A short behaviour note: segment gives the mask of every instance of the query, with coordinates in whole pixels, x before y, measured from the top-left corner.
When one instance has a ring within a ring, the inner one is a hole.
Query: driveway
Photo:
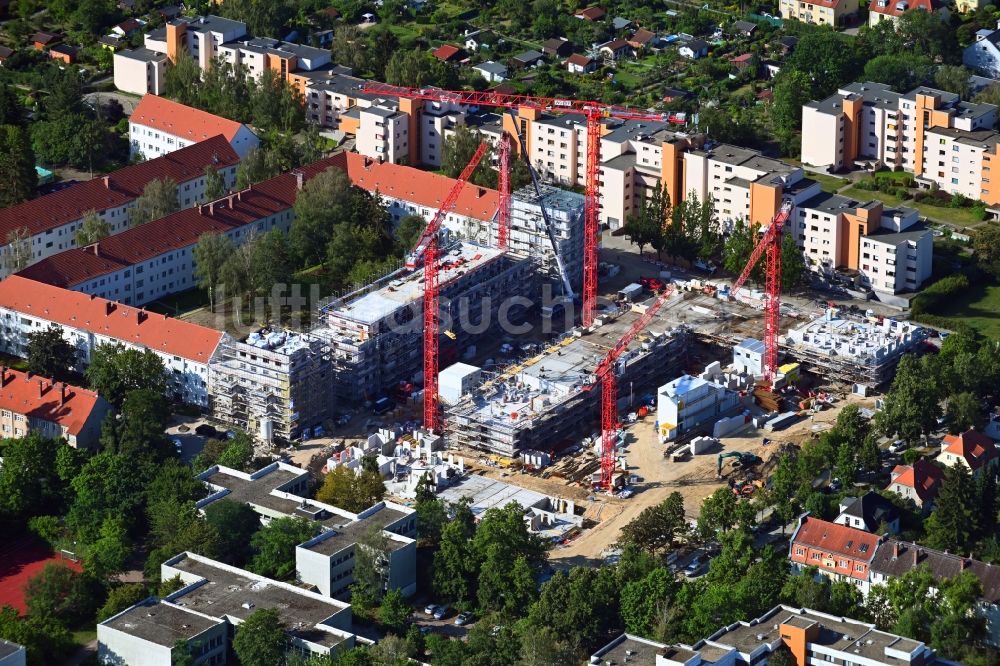
[[[89,106],[95,106],[99,103],[104,103],[111,99],[117,100],[122,106],[126,117],[130,116],[140,100],[133,96],[118,92],[92,92],[84,95],[83,100]]]

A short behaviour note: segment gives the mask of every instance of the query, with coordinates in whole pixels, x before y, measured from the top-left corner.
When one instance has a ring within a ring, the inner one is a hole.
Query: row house
[[[34,281],[20,276],[10,276],[0,282],[0,351],[23,359],[27,354],[28,335],[55,325],[62,329],[63,336],[72,347],[76,355],[75,369],[82,372],[89,363],[93,351],[100,345],[120,343],[128,348],[153,351],[164,364],[169,392],[174,399],[200,407],[208,407],[208,364],[225,334],[219,331],[112,301]]]
[[[259,139],[246,125],[155,95],[147,94],[140,101],[129,118],[130,153],[133,158],[138,155],[146,159],[156,158],[207,139],[221,135],[227,140],[240,159],[244,159],[249,151],[259,146]]]
[[[289,232],[294,216],[294,203],[298,193],[307,181],[319,173],[338,164],[339,159],[327,158],[289,173],[280,175],[214,201],[189,208],[80,248],[70,249],[42,260],[17,274],[25,278],[135,306],[141,306],[197,286],[195,275],[194,247],[204,234],[220,233],[237,246],[274,229]]]
[[[66,249],[77,247],[75,235],[87,213],[94,212],[109,224],[112,235],[129,228],[128,211],[150,182],[157,179],[170,179],[177,183],[177,199],[179,208],[186,208],[203,201],[205,190],[205,168],[211,166],[219,172],[227,189],[233,186],[239,157],[224,136],[216,136],[157,158],[126,167],[107,175],[95,178],[7,208],[0,211],[0,278]]]
[[[61,438],[74,448],[97,449],[103,420],[109,409],[108,403],[95,392],[41,376],[0,366],[0,435],[4,438],[23,438],[31,432],[36,432],[47,438]]]

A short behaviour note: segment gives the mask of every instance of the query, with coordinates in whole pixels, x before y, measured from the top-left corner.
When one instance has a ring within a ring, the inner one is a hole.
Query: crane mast
[[[498,238],[497,245],[500,250],[506,251],[508,247],[511,216],[511,173],[510,158],[512,143],[510,135],[506,132],[502,132],[499,144],[499,171],[498,178],[499,200],[498,223]]]
[[[762,255],[765,255],[765,283],[764,314],[765,324],[764,339],[765,351],[763,369],[764,379],[768,386],[772,389],[778,366],[778,343],[780,312],[781,280],[781,254],[784,224],[789,218],[793,205],[790,199],[786,199],[771,221],[770,225],[755,247],[747,263],[739,277],[734,283],[731,294],[734,298],[745,282]]]
[[[617,380],[613,366],[627,349],[629,345],[649,323],[673,293],[673,286],[668,286],[632,325],[600,362],[595,371],[595,380],[601,382],[601,487],[611,490],[615,464],[615,439],[618,428],[617,401]]]

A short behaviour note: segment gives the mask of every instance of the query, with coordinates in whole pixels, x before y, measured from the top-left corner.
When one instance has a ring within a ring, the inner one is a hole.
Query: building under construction
[[[357,291],[333,300],[321,308],[322,326],[313,332],[327,341],[333,353],[335,378],[333,383],[337,399],[350,404],[365,400],[373,400],[396,391],[400,383],[422,383],[423,336],[422,321],[424,282],[423,270],[401,268]],[[497,249],[458,241],[447,246],[441,251],[439,271],[442,325],[441,358],[442,366],[448,365],[479,338],[498,334],[500,306],[517,296],[537,300],[540,282],[534,260],[510,255]],[[505,309],[508,318],[514,319],[518,315]]]
[[[243,341],[228,340],[221,344],[209,366],[210,406],[213,417],[222,422],[233,424],[262,441],[269,442],[279,439],[289,441],[299,436],[303,428],[320,424],[331,415],[332,405],[329,386],[332,379],[331,350],[326,341],[317,336],[280,330],[265,329],[253,333]]]
[[[547,451],[569,445],[599,428],[600,390],[593,385],[593,374],[599,362],[624,334],[639,315],[630,309],[617,316],[606,316],[603,324],[591,331],[574,330],[539,354],[508,369],[447,410],[447,438],[452,443],[511,457],[526,449]],[[624,403],[629,404],[624,389],[636,396],[681,373],[691,335],[685,327],[664,328],[662,320],[654,320],[629,351],[621,357],[616,368]]]
[[[530,257],[536,260],[541,274],[553,281],[568,280],[575,294],[579,292],[582,284],[584,241],[584,197],[580,194],[564,190],[548,185],[541,185],[539,195],[532,186],[527,186],[513,193],[511,199],[511,215],[509,237],[509,250],[514,256]],[[496,245],[496,225],[491,233],[491,245]],[[560,276],[560,261],[565,275]],[[546,215],[551,226],[547,232]]]
[[[902,355],[917,348],[927,337],[927,330],[911,322],[872,317],[852,319],[844,317],[835,309],[826,309],[822,316],[789,331],[782,340],[782,350],[802,364],[804,369],[829,379],[876,388],[890,382]]]

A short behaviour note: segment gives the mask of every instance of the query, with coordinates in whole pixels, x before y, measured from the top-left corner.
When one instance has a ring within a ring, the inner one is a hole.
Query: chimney
[[[477,198],[482,198],[486,193],[486,188],[481,187],[477,189]]]
[[[110,176],[106,175],[102,177],[102,180],[106,188],[106,189],[110,190],[111,189]]]
[[[229,208],[232,209],[233,205],[234,195],[230,194],[227,199]]]
[[[198,207],[198,211],[200,215],[204,215],[205,213],[206,205],[204,204],[199,204]]]
[[[214,209],[215,203],[214,201],[208,204],[209,213],[209,216],[214,216]]]
[[[137,324],[142,324],[148,317],[148,316],[144,309],[137,311]]]
[[[300,192],[303,188],[304,182],[304,174],[300,171],[295,171],[294,173],[296,181],[296,187]]]
[[[960,559],[960,571],[964,571],[967,567],[967,561],[964,557]]]
[[[915,547],[913,550],[913,565],[915,566],[918,564],[919,560],[919,556],[920,552],[918,548]]]
[[[93,248],[95,257],[99,257],[100,256],[99,251],[99,241],[94,243]]]
[[[61,381],[60,386],[60,408],[65,404],[66,394],[66,383]]]
[[[106,304],[106,316],[110,316],[114,311],[116,307],[115,303],[109,300]]]
[[[892,548],[893,555],[893,559],[894,559],[898,558],[899,554],[899,542],[895,541],[893,543],[893,550]]]
[[[39,380],[38,384],[39,398],[43,398],[45,391],[44,380]]]
[[[7,379],[6,374],[7,370],[6,366],[0,366],[0,388],[3,387]]]

